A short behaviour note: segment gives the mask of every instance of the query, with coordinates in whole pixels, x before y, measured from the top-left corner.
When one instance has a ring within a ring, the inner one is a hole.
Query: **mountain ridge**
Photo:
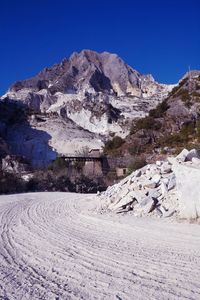
[[[33,127],[37,130],[43,130],[49,138],[45,143],[52,147],[56,153],[61,154],[73,153],[80,150],[87,145],[90,148],[101,148],[110,136],[117,135],[124,137],[129,134],[132,121],[137,118],[145,117],[151,109],[154,109],[167,95],[175,85],[158,84],[151,75],[142,75],[127,64],[117,55],[106,52],[99,53],[89,50],[84,50],[79,53],[75,52],[68,58],[66,58],[59,63],[44,69],[35,76],[29,79],[15,82],[1,99],[18,102],[28,107],[32,114],[28,117],[29,129]],[[38,144],[38,140],[31,130],[26,131],[22,125],[19,124],[17,134],[14,129],[9,131],[13,151],[26,156],[35,161],[39,160],[39,154],[37,150]],[[43,146],[41,150],[43,159],[50,156],[45,151],[48,147]],[[44,122],[37,122],[37,116],[41,114],[45,115]],[[19,135],[21,142],[20,146],[18,145]]]
[[[135,79],[134,84],[138,85],[139,77],[142,76],[146,79],[148,79],[153,82],[155,81],[156,82],[151,74],[147,74],[143,75],[142,74],[131,67],[125,62],[116,54],[114,53],[110,53],[105,51],[100,53],[87,49],[83,49],[80,53],[76,52],[73,52],[71,56],[69,58],[65,58],[59,63],[54,64],[50,67],[45,68],[37,74],[34,76],[28,79],[17,81],[12,85],[11,86],[11,90],[16,88],[17,89],[19,88],[18,84],[23,82],[25,83],[35,79],[37,77],[41,78],[45,76],[46,77],[47,73],[52,70],[59,71],[65,70],[65,66],[70,64],[68,63],[72,62],[71,63],[76,65],[76,64],[78,60],[78,64],[81,61],[86,60],[90,63],[92,63],[98,70],[102,72],[103,71],[107,74],[110,72],[112,76],[116,74],[118,72],[114,72],[113,67],[114,69],[113,62],[118,64],[118,68],[119,70],[119,65],[123,65],[128,70],[129,74],[134,74],[136,78],[133,79]],[[108,63],[108,67],[113,69],[112,70],[107,68],[107,61]],[[122,76],[122,73],[120,73],[120,76]],[[62,72],[61,74],[58,75],[62,75]],[[74,72],[76,71],[75,69]]]
[[[112,109],[116,109],[121,111],[121,116],[120,120],[129,118],[131,119],[141,114],[145,113],[163,99],[171,89],[173,85],[166,85],[157,83],[151,75],[143,75],[126,64],[118,55],[105,52],[99,53],[89,50],[84,50],[79,53],[73,53],[68,59],[64,59],[60,64],[54,64],[52,67],[44,69],[35,76],[29,79],[15,82],[10,88],[3,98],[8,97],[9,99],[20,100],[36,111],[38,112],[55,111],[59,112],[64,106],[69,118],[84,128],[96,133],[96,127],[99,127],[99,133],[108,135],[109,131],[119,134],[128,134],[120,132],[120,126],[123,132],[122,123],[114,129],[111,125],[106,128],[105,123],[101,126],[95,118],[94,114],[91,114],[89,123],[87,127],[82,123],[78,122],[76,115],[75,107],[79,101],[80,107],[87,106],[86,103],[90,103],[103,106],[103,110],[98,108],[97,110],[102,112],[97,116],[103,120],[107,117],[108,124],[113,124],[112,119],[105,115],[109,104]],[[88,115],[91,113],[91,106],[85,110]]]

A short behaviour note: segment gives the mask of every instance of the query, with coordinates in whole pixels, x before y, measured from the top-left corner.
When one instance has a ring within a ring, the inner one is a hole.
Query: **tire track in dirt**
[[[84,195],[65,193],[34,193],[8,196],[0,196],[0,299],[115,299],[200,299],[200,230],[198,225],[172,223],[160,220],[139,219],[129,216],[123,218],[116,216],[102,216],[96,212],[95,207],[98,200],[90,195]]]

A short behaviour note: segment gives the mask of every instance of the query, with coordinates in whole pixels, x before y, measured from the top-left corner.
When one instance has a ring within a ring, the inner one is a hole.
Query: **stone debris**
[[[7,155],[6,157],[2,159],[2,170],[9,173],[18,174],[20,173],[21,174],[25,173],[31,170],[30,165],[27,160],[23,157],[18,156],[14,155]]]
[[[187,156],[189,152],[187,149],[183,149],[180,154],[176,157],[177,160],[181,162],[181,161],[184,162],[185,161]]]
[[[162,174],[166,174],[171,172],[171,164],[170,166],[169,162],[164,162],[161,167],[161,172]]]
[[[152,181],[156,184],[160,184],[159,183],[161,179],[161,175],[160,174],[156,174],[152,177]]]
[[[192,157],[192,163],[196,165],[200,165],[200,159],[196,157]]]
[[[148,188],[153,189],[156,187],[156,183],[151,180],[148,180],[143,186],[144,188]]]
[[[192,161],[193,158],[198,159],[199,159],[199,157],[198,153],[196,149],[193,149],[189,151],[186,157],[187,162],[188,161]]]
[[[139,216],[152,215],[165,218],[175,216],[177,217],[183,215],[182,211],[186,209],[181,199],[180,201],[180,195],[184,199],[183,193],[179,190],[179,186],[183,187],[183,185],[177,184],[177,174],[182,174],[179,168],[184,167],[185,176],[184,181],[185,183],[184,190],[187,189],[187,181],[190,181],[186,174],[188,169],[190,170],[194,168],[199,171],[199,179],[200,177],[200,158],[197,151],[195,149],[189,150],[185,149],[176,157],[170,157],[165,161],[158,161],[154,164],[149,164],[142,168],[135,171],[118,183],[110,187],[100,195],[102,204],[102,209],[106,211],[110,210],[119,213],[127,212],[131,211],[132,215]],[[192,210],[192,217],[198,217],[197,212],[199,207],[199,217],[200,215],[200,195],[194,204],[198,207]],[[178,179],[179,183],[181,181],[179,177]],[[190,183],[190,189],[192,184]]]
[[[176,185],[176,181],[175,174],[172,174],[169,178],[167,186],[168,190],[169,191],[173,189],[173,187],[174,189]]]

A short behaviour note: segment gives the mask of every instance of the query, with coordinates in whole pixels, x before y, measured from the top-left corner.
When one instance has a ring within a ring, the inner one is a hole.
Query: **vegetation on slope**
[[[150,110],[149,115],[143,118],[138,119],[134,121],[130,129],[130,134],[118,147],[114,147],[114,143],[112,143],[113,147],[105,147],[106,153],[112,154],[116,152],[122,155],[126,154],[143,160],[145,157],[149,157],[156,153],[160,154],[165,153],[175,153],[185,147],[190,148],[195,147],[200,148],[200,76],[194,76],[189,79],[188,77],[184,78],[169,94],[167,98],[154,109]]]
[[[123,145],[125,141],[120,137],[119,136],[115,136],[115,137],[112,138],[114,139],[109,140],[105,143],[104,150],[104,154],[114,154],[112,155],[118,154],[118,149]]]

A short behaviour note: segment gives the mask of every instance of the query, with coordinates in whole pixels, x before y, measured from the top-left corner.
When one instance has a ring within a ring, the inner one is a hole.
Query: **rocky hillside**
[[[47,166],[50,162],[56,158],[58,154],[74,153],[78,150],[77,143],[82,150],[86,145],[90,148],[100,148],[103,144],[100,138],[104,139],[100,135],[92,133],[82,128],[68,118],[62,118],[59,114],[35,113],[26,105],[18,101],[12,100],[6,98],[0,101],[0,158],[4,157],[8,154],[13,154],[25,157],[34,167],[42,167]]]
[[[108,153],[118,155],[142,156],[154,161],[157,156],[179,152],[183,148],[195,148],[199,149],[200,145],[200,71],[193,71],[188,74],[186,74],[176,87],[175,86],[163,102],[158,104],[156,108],[149,111],[149,115],[143,118],[139,118],[134,120],[131,127],[131,131],[122,144],[117,149],[106,149]]]
[[[1,97],[2,105],[11,107],[10,102],[19,103],[20,107],[24,107],[28,113],[26,120],[7,124],[6,130],[0,136],[4,140],[0,140],[1,146],[0,150],[5,152],[6,142],[11,154],[22,155],[29,159],[35,165],[42,166],[46,165],[59,154],[73,154],[87,146],[91,148],[101,148],[110,135],[116,134],[123,137],[128,136],[133,119],[146,115],[150,109],[155,108],[164,98],[172,88],[172,86],[157,83],[151,75],[143,75],[133,69],[115,54],[111,54],[106,52],[98,53],[88,50],[84,50],[79,53],[73,53],[68,59],[43,70],[39,74],[32,78],[14,83],[5,95]],[[0,120],[1,130],[4,130],[5,118]]]
[[[157,105],[166,95],[172,86],[157,83],[151,75],[142,75],[138,72],[130,67],[120,58],[115,54],[111,54],[107,52],[99,53],[88,50],[84,50],[79,53],[73,53],[68,59],[64,59],[61,63],[52,66],[43,70],[36,76],[27,80],[19,81],[12,85],[4,97],[21,101],[37,112],[56,112],[66,118],[68,118],[83,128],[92,132],[107,135],[112,131],[120,135],[127,135],[129,127],[126,126],[127,122],[138,116],[144,116],[149,110]]]

